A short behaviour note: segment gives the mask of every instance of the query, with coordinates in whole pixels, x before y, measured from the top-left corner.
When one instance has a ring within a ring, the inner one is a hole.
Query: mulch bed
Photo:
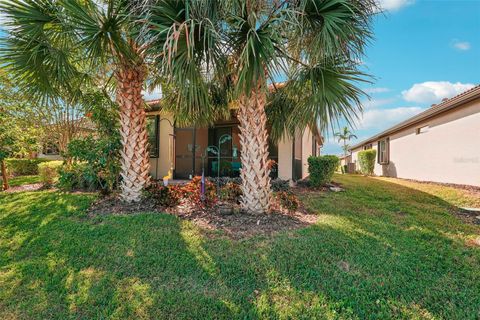
[[[480,225],[480,212],[478,211],[474,211],[466,210],[461,208],[457,208],[452,212],[459,218],[464,222],[469,224]]]
[[[42,183],[37,183],[35,184],[28,184],[12,187],[11,187],[3,192],[10,193],[20,192],[27,191],[35,191],[44,189]]]
[[[107,197],[98,200],[92,204],[88,212],[89,217],[112,214],[116,215],[144,213],[144,212],[161,213],[166,213],[174,215],[186,220],[191,221],[203,229],[211,231],[221,231],[230,238],[235,239],[239,239],[246,238],[257,235],[270,235],[278,232],[302,228],[314,224],[317,220],[317,216],[307,211],[303,207],[294,212],[286,212],[279,209],[276,205],[270,214],[258,214],[246,212],[240,212],[238,205],[230,203],[220,203],[214,207],[207,209],[195,208],[185,203],[173,208],[165,208],[157,205],[150,199],[146,199],[138,203],[125,203],[120,201],[114,197]],[[234,213],[226,212],[225,207],[233,208]]]
[[[88,215],[91,217],[102,215],[113,215],[132,214],[146,212],[165,212],[165,209],[156,205],[156,203],[151,199],[146,198],[139,202],[133,203],[129,203],[121,201],[117,196],[110,196],[106,197],[100,198],[94,202],[92,204],[88,210]]]

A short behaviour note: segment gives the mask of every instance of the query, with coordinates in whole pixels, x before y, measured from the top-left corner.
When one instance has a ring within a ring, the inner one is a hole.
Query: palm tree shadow
[[[6,272],[5,282],[0,287],[3,293],[0,301],[23,301],[20,306],[10,306],[26,318],[50,318],[52,311],[59,319],[70,318],[91,318],[104,317],[135,318],[147,316],[155,318],[171,318],[174,314],[189,315],[195,318],[207,318],[211,308],[226,318],[233,318],[232,304],[229,299],[235,294],[215,278],[215,264],[203,249],[196,230],[192,225],[172,216],[161,214],[147,214],[101,217],[93,221],[78,218],[86,213],[72,213],[76,209],[87,209],[80,203],[69,203],[57,194],[47,195],[36,194],[31,196],[31,204],[20,210],[26,214],[13,214],[0,218],[0,225],[8,238],[18,238],[18,242],[5,247],[5,254],[0,261],[0,268]],[[209,294],[220,291],[222,295]]]
[[[285,315],[295,318],[313,318],[331,314],[346,318],[367,318],[384,315],[401,318],[414,313],[453,318],[461,311],[466,318],[480,308],[475,270],[480,260],[479,253],[464,246],[455,232],[473,232],[475,227],[462,225],[447,213],[452,206],[437,197],[401,186],[395,186],[396,194],[391,194],[391,183],[372,179],[376,189],[347,187],[347,192],[314,195],[307,201],[320,216],[316,225],[275,235],[259,236],[236,241],[223,237],[208,237],[190,222],[162,214],[147,214],[97,217],[93,220],[80,219],[88,201],[68,199],[55,194],[40,200],[32,198],[26,214],[17,216],[9,215],[0,219],[0,226],[7,229],[7,236],[20,235],[17,245],[6,247],[8,253],[1,256],[0,267],[5,271],[2,300],[22,301],[21,307],[23,318],[43,318],[54,310],[58,318],[86,318],[105,317],[136,318],[143,317],[166,318],[278,318]],[[406,204],[406,200],[413,191],[416,201]],[[362,192],[353,197],[348,192]]]
[[[278,263],[286,253],[284,248],[291,240],[286,237],[280,238],[271,248],[269,258],[270,264],[292,287],[301,292],[317,293],[333,303],[338,303],[357,317],[364,318],[384,314],[385,310],[393,317],[408,317],[414,313],[431,315],[437,317],[455,318],[462,314],[467,318],[478,313],[480,309],[476,266],[480,261],[479,252],[465,246],[464,234],[480,234],[477,227],[464,224],[449,212],[455,208],[449,203],[433,195],[389,182],[369,179],[368,184],[374,184],[379,193],[360,187],[355,192],[362,194],[351,197],[347,194],[339,195],[335,194],[329,204],[320,205],[320,222],[314,226],[299,232],[302,236],[295,237],[295,249],[288,248],[289,259]],[[312,276],[308,278],[291,276],[300,273],[307,268]],[[304,252],[316,252],[316,255],[309,255]],[[328,202],[323,196],[320,201]]]

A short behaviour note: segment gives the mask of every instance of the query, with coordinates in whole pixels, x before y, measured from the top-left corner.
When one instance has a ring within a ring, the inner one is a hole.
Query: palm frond
[[[100,3],[89,0],[84,1],[76,0],[31,0],[27,1],[17,0],[8,0],[0,5],[0,11],[6,16],[7,26],[6,32],[2,37],[2,46],[0,50],[0,61],[15,78],[19,87],[42,99],[51,99],[61,94],[70,94],[74,96],[84,81],[91,81],[108,68],[108,64],[120,62],[136,63],[138,56],[132,49],[136,47],[129,42],[130,29],[128,24],[131,20],[128,2],[111,0],[105,8]]]
[[[177,117],[178,122],[208,123],[225,114],[227,104],[220,105],[215,102],[216,92],[225,86],[227,60],[222,50],[222,39],[219,31],[221,22],[218,16],[220,1],[182,1],[164,0],[158,2],[150,9],[149,16],[146,20],[149,24],[147,36],[149,44],[149,56],[155,56],[157,63],[157,69],[161,76],[169,81],[170,92],[168,104]]]
[[[260,83],[265,84],[269,78],[273,79],[283,71],[282,67],[284,63],[282,64],[284,39],[282,34],[279,30],[279,26],[282,24],[281,15],[275,14],[276,10],[274,3],[259,1],[241,1],[233,2],[237,5],[230,7],[226,19],[227,25],[226,29],[228,46],[233,58],[237,72],[236,86],[239,93],[248,93]]]
[[[337,61],[329,60],[311,67],[305,65],[293,72],[290,78],[290,81],[285,87],[289,97],[295,106],[287,117],[285,125],[287,132],[294,132],[295,128],[302,130],[308,127],[318,127],[321,132],[326,133],[330,130],[334,133],[335,127],[339,126],[340,120],[345,120],[348,125],[352,127],[362,111],[362,107],[360,101],[364,94],[357,84],[367,81],[366,75],[358,70],[350,64],[338,59]]]
[[[68,29],[60,18],[62,14],[61,9],[53,0],[44,0],[42,1],[7,1],[0,6],[0,10],[6,15],[7,32],[2,38],[2,45],[0,53],[1,63],[11,72],[20,88],[32,91],[38,90],[52,95],[58,87],[67,85],[69,79],[81,76],[73,56],[75,39],[67,35]]]
[[[361,58],[365,48],[372,36],[371,27],[371,20],[376,10],[376,0],[371,0],[302,0],[289,3],[288,15],[293,24],[288,35],[289,43],[289,52],[297,58],[313,63],[317,63],[323,59],[334,58],[340,54],[354,62]]]

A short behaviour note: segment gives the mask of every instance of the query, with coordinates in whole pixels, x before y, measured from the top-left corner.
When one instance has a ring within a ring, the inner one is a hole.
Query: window
[[[149,153],[151,158],[158,158],[159,156],[159,131],[158,133],[159,125],[159,118],[158,114],[153,116],[148,116],[147,119],[147,123],[146,128],[147,126],[148,143],[148,147]]]
[[[381,164],[388,164],[389,162],[389,138],[385,138],[387,139],[380,140],[378,143],[378,163]]]
[[[367,150],[372,149],[372,144],[370,143],[371,144],[364,145],[363,150]]]
[[[420,134],[425,133],[429,131],[429,127],[427,124],[426,126],[420,127],[416,129],[416,133],[417,135]]]

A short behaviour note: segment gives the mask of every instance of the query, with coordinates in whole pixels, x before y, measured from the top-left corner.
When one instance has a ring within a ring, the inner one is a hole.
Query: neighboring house
[[[351,154],[347,154],[349,155],[342,155],[338,156],[340,160],[340,165],[343,166],[349,164],[347,163],[351,163]]]
[[[63,158],[60,154],[60,152],[58,148],[58,144],[53,142],[45,142],[47,143],[43,143],[42,149],[37,155],[38,158],[42,158],[52,160],[63,160]]]
[[[444,99],[439,105],[433,105],[427,110],[380,133],[353,146],[350,150],[352,154],[352,163],[358,163],[358,151],[372,148],[377,150],[377,159],[374,173],[377,175],[435,182],[480,186],[480,86],[477,86],[450,99]]]
[[[52,124],[47,128],[41,150],[37,155],[38,158],[43,158],[51,160],[62,160],[61,151],[66,149],[69,142],[73,139],[87,136],[91,134],[96,135],[96,126],[88,116],[72,120],[65,118],[58,122],[59,123]]]
[[[175,125],[172,115],[161,110],[161,100],[147,102],[148,107],[147,116],[147,129],[149,135],[151,174],[154,179],[161,179],[171,171],[174,179],[185,179],[195,175],[201,175],[204,168],[206,176],[217,176],[220,167],[220,176],[239,176],[241,165],[240,155],[241,151],[238,123],[234,110],[229,120],[219,121],[210,127],[182,128]],[[307,158],[312,155],[319,155],[321,137],[307,129],[303,134],[297,134],[294,139],[287,138],[277,143],[271,143],[269,147],[270,159],[276,162],[272,170],[272,177],[278,177],[282,179],[296,180],[308,176],[308,169]],[[216,154],[206,151],[209,146],[218,146],[220,140],[225,140],[220,146],[220,163]]]

